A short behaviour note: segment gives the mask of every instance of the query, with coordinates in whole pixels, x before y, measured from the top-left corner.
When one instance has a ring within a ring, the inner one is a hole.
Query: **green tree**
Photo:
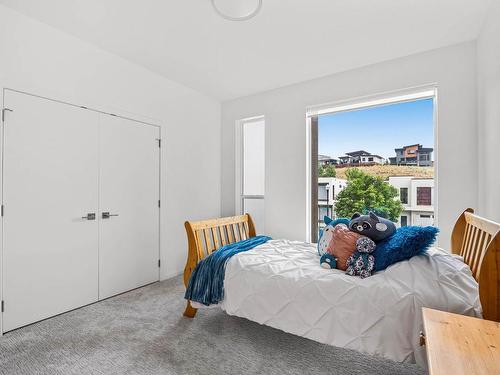
[[[321,177],[336,177],[336,171],[334,166],[332,165],[324,165],[326,166],[319,165],[318,168],[318,176]]]
[[[337,195],[337,200],[335,205],[335,209],[337,217],[345,217],[350,218],[354,213],[358,212],[366,214],[370,211],[374,212],[378,215],[386,218],[392,221],[397,221],[403,209],[402,205],[398,197],[398,190],[386,182],[380,177],[370,175],[356,168],[346,170],[346,174],[348,182],[347,186]]]

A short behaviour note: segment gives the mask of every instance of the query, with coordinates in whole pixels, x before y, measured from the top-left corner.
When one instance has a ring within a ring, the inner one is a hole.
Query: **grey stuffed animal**
[[[349,257],[346,263],[347,265],[346,274],[353,276],[360,276],[361,278],[365,278],[371,276],[374,269],[375,262],[375,258],[373,252],[375,251],[376,245],[372,240],[367,237],[360,237],[356,243],[356,252]]]
[[[362,215],[359,213],[355,213],[352,217],[349,223],[349,229],[360,234],[365,236],[376,242],[378,242],[393,235],[396,231],[396,227],[394,223],[389,220],[379,217],[371,211],[368,215]]]

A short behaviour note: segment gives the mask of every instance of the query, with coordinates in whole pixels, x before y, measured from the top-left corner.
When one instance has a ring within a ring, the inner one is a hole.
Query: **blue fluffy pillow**
[[[406,226],[397,229],[396,233],[390,237],[381,241],[376,244],[376,249],[374,253],[375,259],[375,264],[374,271],[380,271],[385,269],[391,265],[398,262],[409,259],[414,256],[424,254],[431,245],[435,242],[439,229],[435,227],[427,226],[428,227]]]

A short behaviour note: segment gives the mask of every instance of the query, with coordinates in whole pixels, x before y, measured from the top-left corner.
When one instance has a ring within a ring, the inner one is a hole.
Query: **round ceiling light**
[[[242,21],[247,20],[254,17],[260,10],[262,6],[262,0],[211,0],[213,6],[217,13],[222,17],[228,20],[235,21]]]

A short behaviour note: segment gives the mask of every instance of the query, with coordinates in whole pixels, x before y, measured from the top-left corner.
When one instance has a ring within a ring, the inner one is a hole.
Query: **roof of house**
[[[395,151],[402,151],[407,148],[411,147],[418,146],[418,151],[421,152],[432,152],[433,150],[433,148],[426,148],[419,144],[412,144],[414,145],[409,145],[398,148],[395,148]]]
[[[368,152],[363,150],[358,150],[360,151],[357,151],[346,153],[346,155],[351,156],[359,156],[364,155],[362,156],[372,155]]]
[[[376,158],[384,159],[382,156],[374,154],[371,154],[365,151],[356,151],[358,152],[347,153],[347,156],[340,156],[339,159],[348,159],[352,157],[359,156],[378,157]],[[362,152],[364,153],[361,153]]]
[[[319,161],[324,160],[330,160],[331,158],[330,156],[318,154],[318,159]]]

